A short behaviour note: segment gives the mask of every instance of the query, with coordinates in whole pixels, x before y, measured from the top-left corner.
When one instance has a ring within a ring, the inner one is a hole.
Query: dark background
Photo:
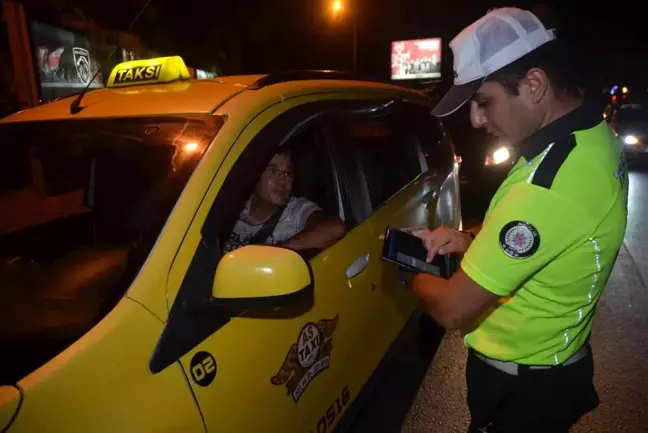
[[[531,9],[548,22],[554,23],[560,36],[576,44],[582,59],[575,59],[575,67],[585,62],[591,63],[589,80],[596,86],[639,83],[643,80],[648,63],[645,13],[640,3],[620,2],[602,2],[598,4],[569,1],[541,2],[524,1],[508,2],[447,0],[345,0],[345,13],[336,20],[331,19],[330,0],[263,0],[215,1],[182,0],[114,0],[110,1],[86,0],[63,1],[49,0],[58,7],[73,7],[102,25],[125,30],[144,4],[149,4],[131,31],[141,35],[152,48],[164,54],[180,54],[190,64],[206,68],[216,63],[226,73],[262,73],[288,69],[352,69],[352,12],[356,15],[358,26],[358,71],[380,78],[389,79],[390,44],[392,40],[441,36],[444,43],[444,77],[451,77],[451,55],[447,43],[464,27],[484,14],[489,8],[499,6],[516,6]]]
[[[567,40],[574,46],[573,67],[580,70],[589,95],[603,103],[608,97],[603,91],[612,85],[629,86],[632,94],[648,95],[648,86],[644,78],[648,64],[648,36],[645,31],[646,19],[641,4],[624,1],[593,3],[566,1],[543,2],[533,1],[502,2],[470,0],[343,0],[344,12],[335,19],[331,11],[332,0],[214,0],[207,2],[196,0],[24,0],[33,16],[42,15],[45,23],[47,11],[72,15],[81,20],[94,22],[97,27],[126,30],[140,36],[147,46],[162,55],[181,55],[189,66],[228,74],[266,73],[284,70],[309,69],[352,70],[353,22],[357,23],[358,73],[382,80],[390,79],[391,42],[395,40],[441,37],[443,41],[443,81],[438,87],[441,93],[452,84],[452,54],[448,44],[458,32],[494,7],[515,6],[532,10],[550,27],[556,28],[559,37]],[[469,123],[466,107],[444,121],[464,161],[462,174],[473,177],[482,174],[484,158],[493,145],[481,131],[472,130]],[[478,195],[486,200],[489,196],[480,187]],[[471,183],[483,186],[485,181],[478,179]],[[493,190],[498,183],[496,178],[488,189]],[[134,27],[128,27],[137,16]]]

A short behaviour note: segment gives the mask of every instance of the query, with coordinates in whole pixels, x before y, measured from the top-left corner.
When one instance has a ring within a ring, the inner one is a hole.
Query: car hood
[[[0,358],[4,360],[0,375],[0,385],[10,385],[14,384],[51,359],[87,332],[93,325],[98,315],[99,306],[97,302],[87,299],[42,299],[36,300],[25,297],[19,300],[11,299],[11,309],[0,308],[0,328]],[[5,302],[1,297],[0,302]]]
[[[4,431],[14,420],[21,406],[22,398],[20,391],[14,386],[0,386],[0,431]]]
[[[128,246],[94,246],[72,252],[50,263],[42,264],[29,260],[8,260],[0,262],[0,358],[5,361],[0,372],[0,385],[12,385],[59,353],[93,327],[104,312],[114,295],[110,290],[123,275],[128,252]]]

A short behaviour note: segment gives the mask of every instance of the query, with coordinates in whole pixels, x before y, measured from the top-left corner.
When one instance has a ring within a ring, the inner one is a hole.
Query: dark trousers
[[[593,383],[593,360],[591,349],[587,356],[571,365],[538,370],[522,368],[517,376],[503,372],[480,359],[471,350],[467,359],[466,376],[468,395],[468,404],[471,415],[471,424],[469,432],[528,433],[567,433],[574,424],[585,414],[598,407],[599,399]]]

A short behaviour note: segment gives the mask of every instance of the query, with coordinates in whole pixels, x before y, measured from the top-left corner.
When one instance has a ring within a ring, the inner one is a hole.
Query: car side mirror
[[[311,295],[314,282],[310,266],[300,254],[292,250],[275,246],[259,245],[248,245],[226,254],[221,260],[216,270],[212,291],[212,299],[210,304],[223,308],[242,311],[282,307],[295,304]]]

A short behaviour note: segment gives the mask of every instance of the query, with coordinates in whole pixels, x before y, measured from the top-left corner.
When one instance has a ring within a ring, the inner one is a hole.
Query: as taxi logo
[[[115,84],[132,83],[155,80],[159,78],[162,69],[162,65],[155,65],[151,66],[142,66],[122,69],[115,71],[115,77],[114,82]]]
[[[336,329],[338,321],[338,316],[332,319],[323,319],[316,324],[312,322],[305,325],[300,332],[296,343],[291,346],[281,368],[277,374],[271,378],[271,383],[276,386],[286,385],[287,394],[291,395],[296,404],[310,383],[316,376],[329,367],[331,354],[333,347],[333,335]]]

